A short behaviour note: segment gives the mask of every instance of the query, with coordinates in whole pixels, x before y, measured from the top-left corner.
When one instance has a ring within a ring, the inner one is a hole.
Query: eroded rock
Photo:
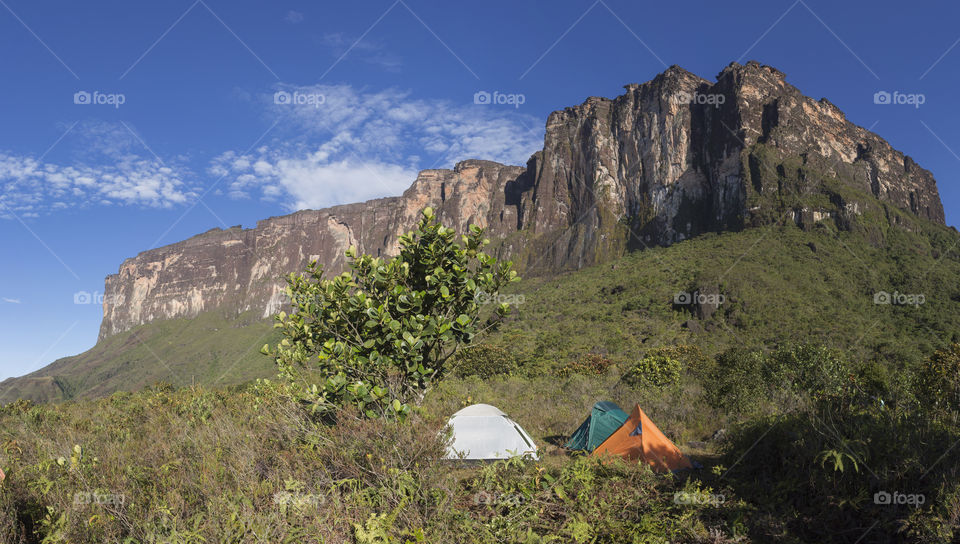
[[[602,263],[633,249],[672,244],[709,231],[735,230],[772,223],[793,222],[805,228],[826,220],[844,229],[882,202],[939,224],[944,222],[943,209],[933,176],[875,134],[853,124],[830,101],[808,98],[786,82],[783,72],[753,62],[727,66],[713,83],[675,66],[646,83],[627,85],[625,94],[613,99],[591,97],[579,105],[552,113],[547,119],[544,146],[523,167],[478,160],[463,161],[450,170],[423,170],[404,195],[319,210],[308,210],[260,221],[254,229],[216,229],[175,244],[144,252],[122,263],[118,273],[107,277],[100,339],[152,320],[193,316],[215,308],[232,314],[251,311],[266,318],[284,305],[282,276],[302,270],[314,258],[336,273],[344,266],[343,252],[352,244],[368,254],[394,255],[398,236],[414,226],[422,207],[435,206],[443,222],[463,232],[472,222],[486,228],[500,255],[512,258],[525,274],[548,273]]]

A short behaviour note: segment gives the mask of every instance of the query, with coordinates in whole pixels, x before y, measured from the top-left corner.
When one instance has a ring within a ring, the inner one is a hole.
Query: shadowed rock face
[[[394,255],[398,236],[414,226],[422,207],[436,207],[443,222],[463,232],[472,223],[486,228],[500,255],[512,258],[527,274],[579,268],[620,256],[625,251],[653,245],[667,245],[709,231],[735,230],[789,219],[804,227],[829,217],[846,226],[866,209],[887,204],[942,225],[944,212],[933,176],[878,136],[845,120],[843,113],[825,99],[813,100],[785,82],[785,76],[776,69],[751,62],[746,65],[730,64],[713,83],[674,66],[647,83],[626,85],[626,93],[614,99],[590,97],[583,104],[552,113],[547,120],[544,148],[533,155],[525,168],[475,160],[461,162],[452,170],[423,170],[404,195],[319,210],[307,210],[263,220],[254,229],[216,229],[175,244],[147,251],[122,263],[118,274],[107,276],[100,339],[153,320],[195,316],[201,311],[220,310],[231,314],[252,310],[266,317],[281,308],[283,277],[317,258],[331,273],[342,269],[345,250],[353,244],[366,254]]]

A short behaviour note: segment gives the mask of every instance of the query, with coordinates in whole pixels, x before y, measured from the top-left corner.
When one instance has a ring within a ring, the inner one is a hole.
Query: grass
[[[952,279],[960,272],[955,233],[929,225],[930,233],[911,233],[891,230],[882,246],[873,246],[857,233],[838,232],[825,225],[812,231],[780,226],[763,227],[742,232],[706,236],[671,246],[634,253],[616,262],[550,278],[529,278],[510,288],[523,296],[523,304],[516,305],[516,318],[486,342],[511,351],[534,368],[547,367],[597,353],[623,364],[633,361],[652,348],[680,343],[696,345],[710,356],[733,346],[769,346],[791,341],[813,342],[847,350],[859,358],[894,364],[912,364],[958,339],[960,289]],[[676,293],[712,287],[726,299],[709,319],[697,319],[688,308],[673,304]],[[917,306],[875,305],[876,292],[924,294],[924,304]]]
[[[428,394],[421,412],[405,423],[359,419],[344,411],[333,424],[316,424],[287,394],[283,384],[264,383],[218,389],[155,387],[105,398],[48,405],[9,404],[0,411],[0,446],[5,479],[0,482],[0,541],[13,543],[56,542],[335,542],[378,543],[435,542],[852,542],[869,533],[868,542],[946,542],[960,535],[960,454],[949,447],[960,439],[956,416],[930,417],[915,404],[889,392],[887,407],[879,409],[874,395],[885,387],[909,389],[903,375],[888,376],[886,386],[852,387],[838,394],[821,375],[816,349],[781,371],[811,368],[814,374],[769,374],[734,357],[699,368],[685,365],[680,382],[658,388],[625,385],[616,366],[594,374],[449,378]],[[643,465],[571,455],[559,447],[598,399],[611,399],[626,407],[638,402],[658,427],[704,468],[672,475],[654,474]],[[495,404],[524,426],[541,448],[541,461],[516,459],[477,467],[443,461],[445,419],[460,407],[479,402]],[[749,396],[758,400],[746,412],[708,394],[712,387],[723,388],[759,376]],[[924,495],[922,507],[876,504],[872,494],[884,491]],[[836,374],[844,384],[848,371],[855,384],[864,383],[855,364]]]
[[[0,402],[8,402],[20,398],[43,401],[101,397],[117,391],[137,390],[159,381],[165,381],[179,387],[200,383],[213,386],[237,384],[276,374],[273,365],[258,352],[261,345],[276,340],[270,321],[259,319],[250,313],[228,318],[215,311],[201,313],[196,319],[176,319],[153,322],[107,338],[86,352],[61,359],[27,376],[9,379],[0,384]]]
[[[552,434],[573,429],[587,410],[573,402],[553,420],[521,400],[535,388],[548,399],[572,394],[584,400],[609,388],[610,378],[578,378],[561,383],[549,380],[529,384],[510,378],[498,379],[477,391],[476,382],[452,380],[436,393],[422,415],[405,425],[382,421],[360,421],[344,413],[333,427],[313,425],[273,384],[227,390],[151,388],[137,393],[118,393],[106,399],[43,406],[15,405],[6,407],[0,422],[7,478],[0,486],[0,533],[4,542],[221,542],[547,542],[550,534],[563,541],[727,542],[738,505],[687,505],[674,502],[675,492],[695,491],[697,484],[670,476],[656,475],[641,466],[565,457],[553,448],[540,463],[515,461],[467,469],[443,461],[442,428],[450,408],[469,402],[470,390],[512,412],[542,444]],[[625,400],[637,397],[623,390],[619,396]]]
[[[625,365],[657,346],[693,343],[710,356],[736,345],[761,347],[799,340],[841,348],[862,359],[903,366],[913,365],[937,349],[960,340],[960,287],[954,279],[960,275],[956,231],[914,219],[909,230],[872,226],[851,231],[839,230],[828,220],[807,231],[791,226],[771,226],[704,236],[667,247],[636,252],[614,262],[556,276],[528,278],[510,287],[511,293],[523,296],[508,324],[484,342],[508,350],[527,367],[529,376],[593,353]],[[23,378],[12,378],[0,384],[0,399],[56,400],[103,396],[119,390],[136,390],[161,379],[179,386],[194,384],[226,385],[274,375],[274,369],[256,352],[262,344],[277,340],[269,323],[249,314],[230,319],[216,312],[205,312],[196,318],[153,322],[106,339],[85,353],[60,360]],[[697,318],[688,306],[673,305],[676,293],[713,288],[726,299],[710,318]],[[879,292],[924,295],[920,306],[874,305],[874,295]]]
[[[360,419],[345,411],[331,424],[310,420],[281,384],[261,382],[229,386],[276,373],[257,347],[276,340],[269,323],[247,315],[233,320],[217,314],[144,325],[23,379],[5,381],[0,394],[67,400],[56,404],[9,403],[0,410],[0,542],[351,542],[362,543],[453,542],[946,542],[960,539],[960,378],[960,347],[947,348],[960,339],[960,262],[955,231],[906,217],[898,229],[867,219],[847,231],[827,220],[808,230],[780,224],[702,237],[572,273],[527,279],[511,288],[516,313],[499,329],[457,360],[454,372],[427,395],[421,412],[406,423]],[[662,431],[705,468],[676,475],[655,475],[640,464],[602,463],[558,448],[597,402],[606,398],[626,408],[638,402]],[[443,461],[445,418],[463,406],[480,402],[497,405],[522,425],[542,447],[541,461],[520,460],[470,467]],[[647,356],[678,358],[680,374],[655,386],[622,378]],[[714,313],[674,302],[677,293],[699,291],[725,297]],[[924,296],[919,305],[876,304],[880,292]],[[887,492],[923,498],[923,504],[885,505],[874,497]],[[934,394],[922,387],[925,368],[941,368]]]

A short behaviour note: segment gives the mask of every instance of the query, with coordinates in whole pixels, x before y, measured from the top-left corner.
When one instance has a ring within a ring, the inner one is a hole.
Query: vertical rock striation
[[[471,222],[486,228],[502,255],[512,257],[528,274],[583,267],[614,258],[631,249],[674,243],[705,232],[732,230],[787,220],[806,226],[829,217],[846,226],[869,208],[888,205],[929,221],[944,223],[943,209],[933,176],[878,136],[847,121],[842,111],[825,99],[813,100],[786,82],[779,70],[754,63],[729,65],[713,83],[675,66],[646,83],[626,85],[624,94],[614,99],[590,97],[583,104],[552,113],[547,120],[543,149],[532,156],[525,168],[478,160],[461,161],[453,170],[423,170],[404,195],[319,210],[308,210],[260,221],[254,229],[216,229],[168,246],[146,251],[124,262],[116,275],[107,276],[100,339],[154,320],[193,316],[212,309],[234,314],[252,311],[266,318],[282,306],[282,277],[317,259],[336,272],[343,266],[343,253],[351,244],[372,255],[393,255],[398,236],[413,227],[423,206],[434,206],[445,223],[463,232]]]

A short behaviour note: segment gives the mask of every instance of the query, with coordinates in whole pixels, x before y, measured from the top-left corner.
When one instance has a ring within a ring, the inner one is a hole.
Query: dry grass
[[[460,392],[475,391],[474,402],[488,401],[510,411],[537,439],[574,430],[594,397],[612,386],[607,376],[527,383],[507,378],[489,384],[453,381],[434,393],[424,413],[405,423],[362,420],[344,412],[334,426],[315,425],[274,385],[226,391],[152,389],[96,401],[39,406],[18,403],[2,409],[0,437],[6,479],[0,485],[0,541],[12,543],[51,542],[487,542],[538,541],[553,534],[563,541],[619,541],[628,534],[669,535],[676,541],[706,541],[710,527],[722,534],[731,510],[674,505],[672,498],[681,482],[671,477],[656,476],[640,466],[601,466],[588,459],[573,459],[555,451],[540,463],[519,461],[471,468],[442,461],[445,417],[466,400]],[[614,399],[624,403],[635,395],[613,387]],[[521,497],[491,505],[477,497]]]

